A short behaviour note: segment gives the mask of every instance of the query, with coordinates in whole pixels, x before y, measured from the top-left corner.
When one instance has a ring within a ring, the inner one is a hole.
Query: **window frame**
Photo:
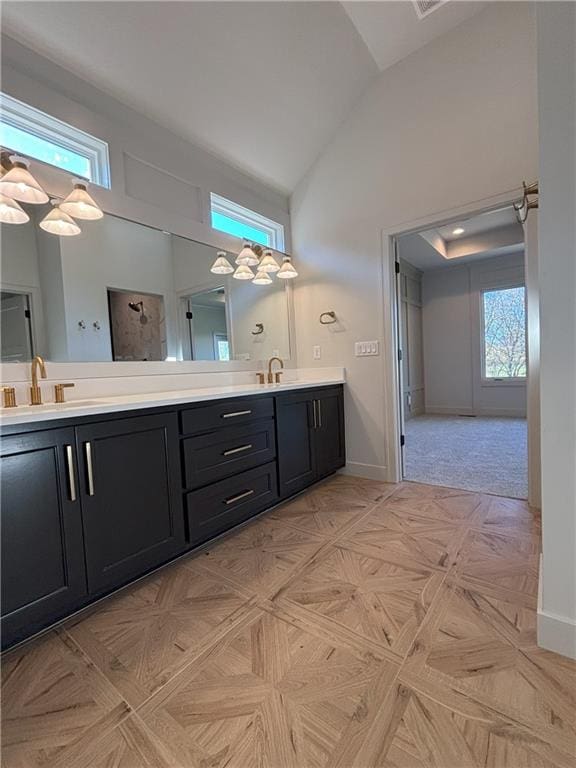
[[[218,213],[233,219],[238,222],[260,230],[270,237],[270,242],[268,246],[264,246],[283,253],[285,247],[284,230],[284,226],[256,212],[246,208],[215,193],[210,193],[210,223],[212,227],[216,231],[224,232],[230,236],[235,237],[239,237],[224,230],[220,230],[212,225],[212,213]]]
[[[526,287],[524,283],[520,281],[513,281],[509,283],[503,283],[490,287],[484,287],[480,289],[479,294],[480,333],[481,371],[481,386],[517,386],[526,384],[528,371],[527,325],[526,300]],[[525,341],[524,350],[526,373],[524,376],[509,377],[486,377],[485,313],[484,308],[484,294],[513,289],[520,288],[524,290],[524,308]]]
[[[90,168],[90,178],[84,177],[92,184],[111,189],[109,150],[108,143],[14,98],[0,91],[0,122],[24,132],[33,137],[46,141],[87,160]],[[17,148],[6,146],[12,151],[71,174],[67,168],[35,157]]]

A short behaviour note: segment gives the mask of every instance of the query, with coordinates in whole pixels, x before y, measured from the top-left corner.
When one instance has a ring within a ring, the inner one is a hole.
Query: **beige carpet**
[[[408,420],[405,427],[406,442],[405,449],[405,479],[450,487],[479,491],[517,498],[527,498],[527,428],[525,419],[494,417],[467,417],[424,415]]]

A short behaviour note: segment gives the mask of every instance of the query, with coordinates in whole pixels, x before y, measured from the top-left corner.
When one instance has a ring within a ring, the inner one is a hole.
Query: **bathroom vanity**
[[[341,468],[345,462],[343,383],[311,382],[268,387],[238,388],[240,395],[231,394],[233,387],[158,395],[138,398],[109,398],[107,402],[36,411],[28,407],[24,416],[7,416],[2,432],[2,642],[6,648],[40,631],[170,561],[209,542]]]

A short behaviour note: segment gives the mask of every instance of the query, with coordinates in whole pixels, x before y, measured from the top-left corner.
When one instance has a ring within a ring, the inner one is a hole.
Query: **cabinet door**
[[[80,604],[86,592],[81,513],[77,493],[76,459],[74,441],[74,430],[70,428],[44,431],[6,437],[2,439],[1,460],[1,545],[2,646],[6,647],[36,632],[63,617]]]
[[[318,479],[334,472],[345,464],[345,451],[343,401],[343,394],[340,388],[322,390],[316,394],[315,415],[314,446],[315,450],[317,474]]]
[[[178,457],[178,434],[176,413],[142,416],[82,426],[77,429],[78,451],[81,458],[82,507],[89,593],[96,594],[115,588],[159,565],[184,550],[184,523],[181,494],[181,481]]]
[[[287,497],[309,486],[316,479],[316,466],[312,434],[313,416],[313,401],[311,393],[294,393],[276,397],[277,419],[277,449],[279,477],[279,492],[281,498]]]

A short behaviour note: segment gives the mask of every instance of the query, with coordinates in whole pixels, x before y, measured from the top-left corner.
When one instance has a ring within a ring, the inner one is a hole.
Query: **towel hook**
[[[252,335],[259,335],[263,333],[264,331],[264,324],[262,323],[256,323],[256,328],[257,330],[251,332]]]
[[[319,320],[320,324],[326,325],[333,324],[337,322],[336,317],[336,313],[333,311],[327,311],[320,314]],[[332,318],[328,320],[322,319],[326,317]]]

